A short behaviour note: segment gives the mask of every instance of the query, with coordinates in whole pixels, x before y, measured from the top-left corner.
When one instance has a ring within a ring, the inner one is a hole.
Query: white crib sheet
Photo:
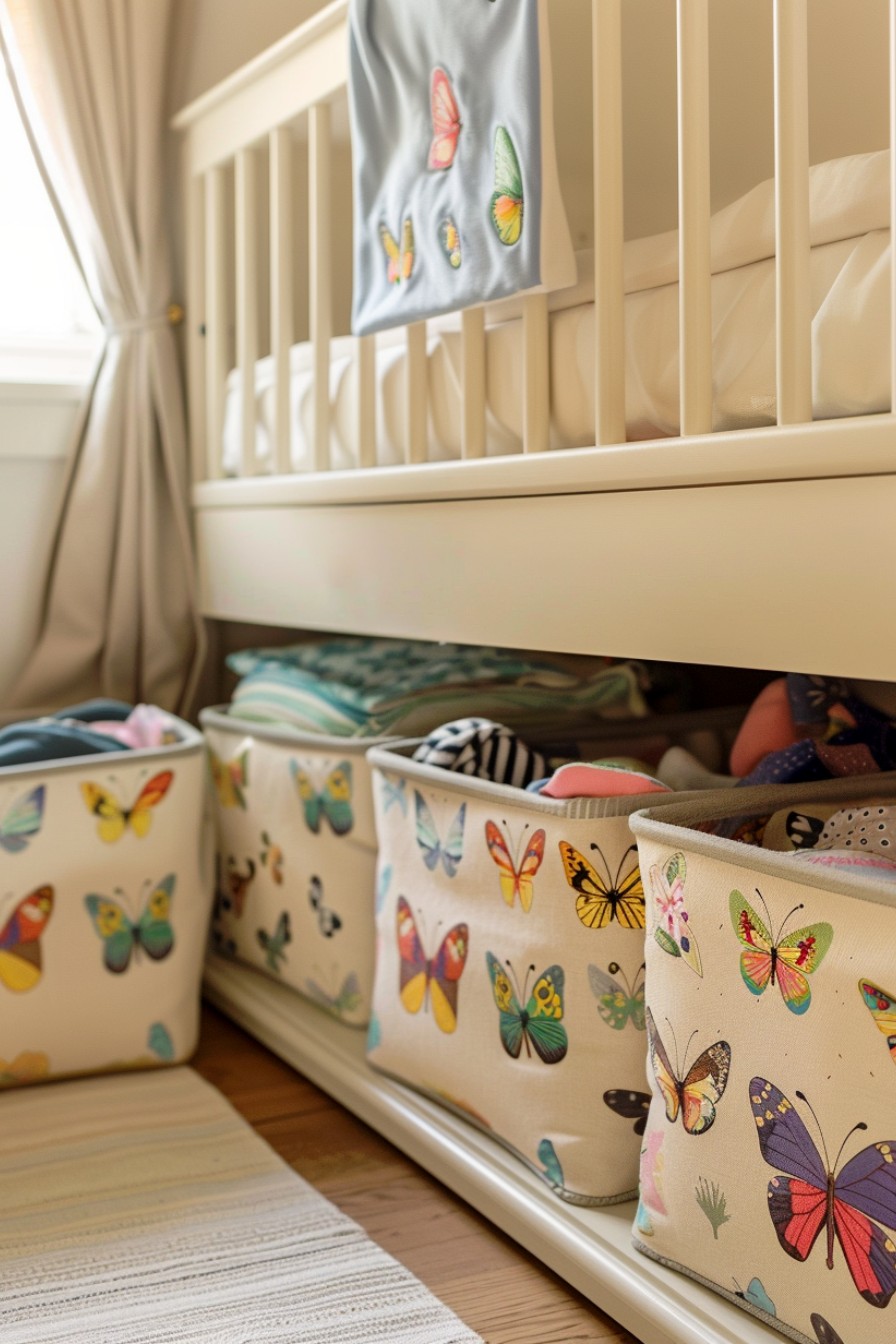
[[[883,151],[819,164],[811,170],[811,240],[813,415],[824,418],[889,410],[889,155]],[[731,429],[775,423],[775,328],[774,191],[769,181],[718,213],[712,222],[712,264],[714,429]],[[626,244],[626,425],[629,440],[674,435],[679,431],[677,234],[673,232]],[[593,445],[593,312],[590,254],[579,253],[579,285],[553,297],[559,304],[551,313],[551,448]],[[520,451],[522,401],[521,321],[512,319],[486,328],[487,452],[494,455]],[[461,351],[457,319],[444,319],[428,324],[428,459],[442,460],[460,457]],[[404,341],[400,331],[378,337],[376,361],[378,462],[383,466],[404,461]],[[355,419],[354,338],[340,337],[331,342],[331,466],[337,470],[357,465],[351,446]],[[291,458],[294,471],[311,470],[312,397],[310,347],[304,343],[291,349]],[[272,471],[274,405],[273,362],[268,356],[256,364],[256,471]],[[223,451],[224,474],[237,474],[240,461],[241,392],[236,370],[228,378]]]

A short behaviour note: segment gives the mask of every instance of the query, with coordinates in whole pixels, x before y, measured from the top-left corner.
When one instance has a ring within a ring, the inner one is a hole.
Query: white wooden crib
[[[890,410],[812,421],[807,7],[811,0],[774,0],[776,368],[774,404],[777,424],[714,432],[709,143],[709,0],[677,0],[680,433],[626,442],[621,0],[592,0],[590,42],[593,55],[594,426],[591,446],[552,449],[551,317],[570,296],[534,294],[458,314],[449,324],[459,353],[458,458],[431,462],[426,322],[399,334],[402,464],[378,466],[376,368],[383,337],[348,338],[346,297],[350,267],[347,78],[347,0],[334,0],[313,19],[188,107],[174,120],[185,142],[188,356],[196,534],[202,608],[208,617],[283,626],[896,680],[896,636],[887,619],[896,560],[896,427]],[[780,1338],[718,1298],[629,1250],[630,1205],[602,1212],[562,1205],[512,1159],[455,1119],[364,1068],[362,1041],[277,985],[225,966],[209,972],[208,991],[237,1019],[484,1212],[643,1340],[724,1344]],[[522,368],[518,451],[487,455],[486,333],[516,320]],[[337,342],[340,355],[349,349],[351,468],[331,462],[330,365]],[[292,471],[290,351],[304,340],[311,470]],[[256,364],[267,357],[271,406],[267,462],[256,455]],[[890,57],[890,126],[896,125],[896,0],[879,0]],[[889,405],[896,404],[896,341],[889,340]],[[239,408],[225,469],[225,411]]]

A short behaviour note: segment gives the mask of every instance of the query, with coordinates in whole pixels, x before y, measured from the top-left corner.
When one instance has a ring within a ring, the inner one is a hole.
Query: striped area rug
[[[480,1340],[411,1274],[367,1237],[363,1231],[282,1162],[213,1088],[188,1067],[157,1072],[114,1076],[35,1087],[0,1095],[0,1339],[5,1344],[264,1344],[463,1344]]]

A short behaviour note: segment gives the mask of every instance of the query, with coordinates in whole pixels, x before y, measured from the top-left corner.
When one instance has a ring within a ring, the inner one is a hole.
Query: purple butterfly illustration
[[[858,1292],[870,1305],[885,1308],[896,1290],[896,1244],[878,1224],[896,1230],[896,1140],[879,1141],[863,1149],[836,1174],[837,1161],[852,1132],[868,1129],[866,1123],[857,1124],[846,1138],[833,1164],[826,1154],[822,1157],[792,1103],[772,1082],[755,1076],[750,1083],[750,1100],[757,1127],[761,1154],[767,1163],[790,1174],[775,1176],[768,1185],[769,1211],[781,1246],[792,1258],[805,1262],[823,1228],[827,1235],[827,1268],[832,1269],[835,1236],[839,1242]],[[812,1110],[802,1092],[794,1094]]]

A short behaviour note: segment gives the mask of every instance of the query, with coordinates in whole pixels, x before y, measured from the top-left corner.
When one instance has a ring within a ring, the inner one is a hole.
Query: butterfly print
[[[640,872],[636,856],[624,877],[622,871],[631,855],[636,855],[636,845],[631,845],[625,851],[617,869],[615,879],[611,879],[609,866],[599,846],[592,842],[591,847],[599,856],[606,875],[606,881],[587,858],[566,841],[559,841],[559,848],[567,882],[576,893],[576,914],[587,928],[604,929],[615,918],[623,928],[645,928],[645,905]]]
[[[83,782],[80,786],[83,799],[90,812],[97,818],[97,828],[100,838],[109,844],[118,840],[129,826],[135,835],[142,838],[148,833],[152,821],[153,809],[160,804],[167,794],[174,778],[172,771],[163,771],[152,777],[143,787],[130,808],[125,808],[110,790],[92,782]]]
[[[356,973],[350,972],[345,978],[341,987],[334,994],[323,988],[315,981],[309,978],[305,982],[306,993],[320,1006],[337,1017],[342,1018],[355,1013],[360,1006],[362,998],[359,979]]]
[[[598,1012],[602,1020],[614,1030],[623,1030],[630,1020],[636,1030],[644,1031],[645,1027],[645,1004],[644,963],[640,966],[631,985],[622,973],[619,964],[614,961],[610,963],[607,972],[592,964],[588,966],[589,982],[593,993],[598,1001]],[[622,975],[624,984],[614,977]]]
[[[869,981],[864,979],[859,981],[859,990],[867,1007],[871,1013],[878,1028],[887,1038],[887,1044],[894,1062],[896,1064],[896,998]]]
[[[650,1062],[665,1105],[666,1117],[673,1124],[680,1116],[685,1132],[696,1136],[707,1132],[715,1122],[718,1104],[725,1091],[731,1065],[731,1049],[727,1042],[720,1040],[701,1053],[683,1077],[673,1068],[659,1034],[651,1010],[646,1008],[646,1017]]]
[[[510,135],[502,125],[496,128],[494,151],[495,163],[495,190],[491,198],[490,209],[491,218],[500,242],[507,247],[518,243],[522,231],[524,207],[522,177],[518,159]]]
[[[557,1155],[552,1140],[545,1138],[539,1142],[537,1153],[538,1159],[543,1165],[543,1174],[550,1183],[555,1186],[563,1187],[564,1181],[562,1166]]]
[[[265,954],[267,968],[279,974],[282,968],[281,963],[287,959],[286,946],[290,943],[292,938],[289,912],[283,911],[279,918],[274,933],[269,933],[261,927],[255,932],[259,945]]]
[[[46,791],[45,785],[39,785],[13,801],[0,823],[0,847],[10,854],[22,852],[40,831],[42,825]]]
[[[409,280],[413,271],[415,255],[414,237],[412,221],[408,216],[403,222],[400,245],[385,224],[381,223],[379,230],[381,242],[387,259],[387,279],[389,284],[400,284]]]
[[[430,171],[445,171],[454,163],[459,134],[462,125],[456,100],[448,75],[442,68],[436,67],[432,70],[430,99],[433,129],[433,134],[428,155],[427,166]]]
[[[791,1012],[800,1016],[809,1008],[812,996],[807,976],[817,970],[833,940],[833,929],[829,923],[818,923],[803,927],[785,936],[782,930],[790,916],[803,906],[797,906],[782,922],[777,935],[773,937],[769,930],[740,892],[735,890],[730,893],[730,914],[735,933],[745,949],[740,956],[741,975],[748,989],[755,995],[761,995],[769,985],[777,984],[785,1004]],[[756,893],[768,914],[763,898],[757,888]]]
[[[609,1089],[603,1093],[603,1101],[615,1114],[634,1121],[633,1129],[636,1135],[643,1135],[646,1127],[651,1098],[650,1094],[638,1091],[621,1089]]]
[[[436,1026],[446,1034],[453,1033],[457,1025],[458,1003],[458,985],[468,957],[469,930],[465,923],[453,926],[445,935],[432,958],[426,957],[411,908],[403,896],[399,896],[397,904],[397,932],[400,963],[400,977],[399,986],[401,1003],[408,1013],[417,1014],[427,1001],[431,1002]]]
[[[238,807],[245,810],[247,806],[245,795],[245,790],[248,784],[248,768],[249,748],[245,747],[238,755],[226,761],[222,760],[213,749],[209,748],[209,762],[216,793],[221,806],[227,808]]]
[[[885,1308],[896,1291],[896,1245],[888,1230],[896,1230],[896,1139],[870,1144],[847,1162],[838,1175],[826,1152],[822,1156],[792,1102],[771,1081],[754,1076],[748,1089],[763,1159],[779,1172],[768,1184],[768,1209],[781,1247],[793,1260],[806,1261],[823,1229],[826,1235],[826,1266],[833,1271],[835,1238],[839,1243],[856,1288],[863,1299],[874,1307]],[[849,1134],[868,1127],[860,1122]],[[808,1105],[802,1092],[794,1094]]]
[[[317,875],[312,875],[309,884],[309,903],[317,916],[319,931],[325,937],[330,938],[342,928],[342,921],[339,915],[324,904],[323,884]]]
[[[110,897],[92,894],[85,896],[85,904],[96,932],[103,941],[103,963],[108,971],[119,974],[127,970],[133,954],[144,952],[154,961],[160,961],[168,956],[174,945],[174,935],[170,920],[170,913],[176,879],[174,874],[168,874],[152,890],[139,916],[134,920],[117,900]]]
[[[396,805],[403,816],[407,815],[408,808],[407,787],[407,780],[403,777],[394,782],[388,776],[382,776],[382,787],[383,811],[388,812],[392,806]]]
[[[31,1083],[44,1079],[49,1075],[49,1059],[43,1052],[23,1051],[11,1061],[0,1059],[0,1088]]]
[[[256,873],[256,866],[251,857],[246,860],[246,871],[241,873],[237,867],[235,859],[231,856],[228,860],[227,877],[227,890],[222,894],[221,903],[221,909],[226,912],[232,909],[234,916],[238,918],[242,917],[246,899]]]
[[[290,763],[290,770],[298,792],[306,824],[312,833],[317,834],[321,831],[322,820],[326,820],[335,835],[342,836],[350,832],[354,823],[352,803],[352,767],[350,761],[344,759],[326,773],[322,786],[318,789],[308,770],[293,759]]]
[[[462,253],[460,235],[454,219],[450,216],[446,216],[439,224],[438,233],[441,248],[452,269],[457,270],[462,266]]]
[[[426,867],[431,871],[435,870],[440,861],[447,876],[454,877],[463,856],[463,840],[466,811],[466,802],[462,804],[449,826],[444,844],[440,838],[431,811],[420,793],[414,790],[416,839],[422,853]]]
[[[654,929],[654,937],[659,946],[669,954],[680,958],[698,975],[702,977],[702,962],[685,900],[684,885],[686,874],[686,862],[683,854],[677,852],[661,866],[651,865],[650,880],[656,923]]]
[[[810,1322],[815,1332],[819,1344],[843,1344],[843,1340],[825,1318],[815,1312],[810,1315]]]
[[[735,1296],[758,1308],[773,1317],[777,1316],[776,1306],[765,1290],[761,1280],[754,1276],[750,1281],[745,1289],[741,1290],[735,1279]]]
[[[562,1023],[563,1011],[564,972],[559,965],[550,966],[536,977],[530,996],[526,1000],[526,984],[519,996],[499,961],[490,951],[486,955],[495,1003],[499,1011],[499,1029],[501,1042],[506,1052],[513,1058],[518,1058],[525,1043],[527,1056],[531,1058],[532,1048],[545,1064],[558,1064],[567,1055],[568,1037]],[[521,1001],[526,1001],[525,1008],[521,1007]],[[534,966],[530,966],[529,973],[534,972]]]
[[[489,852],[499,871],[499,878],[502,894],[507,905],[513,906],[517,897],[525,913],[531,909],[534,892],[533,885],[535,876],[543,860],[546,836],[544,829],[539,828],[527,840],[525,830],[517,842],[512,856],[509,832],[507,841],[495,821],[487,820],[485,824],[486,840]],[[521,858],[518,852],[525,842],[526,848]]]
[[[52,913],[54,901],[54,888],[45,884],[18,901],[5,923],[0,928],[0,981],[7,988],[15,992],[22,992],[32,989],[40,980],[42,972],[41,938]]]

